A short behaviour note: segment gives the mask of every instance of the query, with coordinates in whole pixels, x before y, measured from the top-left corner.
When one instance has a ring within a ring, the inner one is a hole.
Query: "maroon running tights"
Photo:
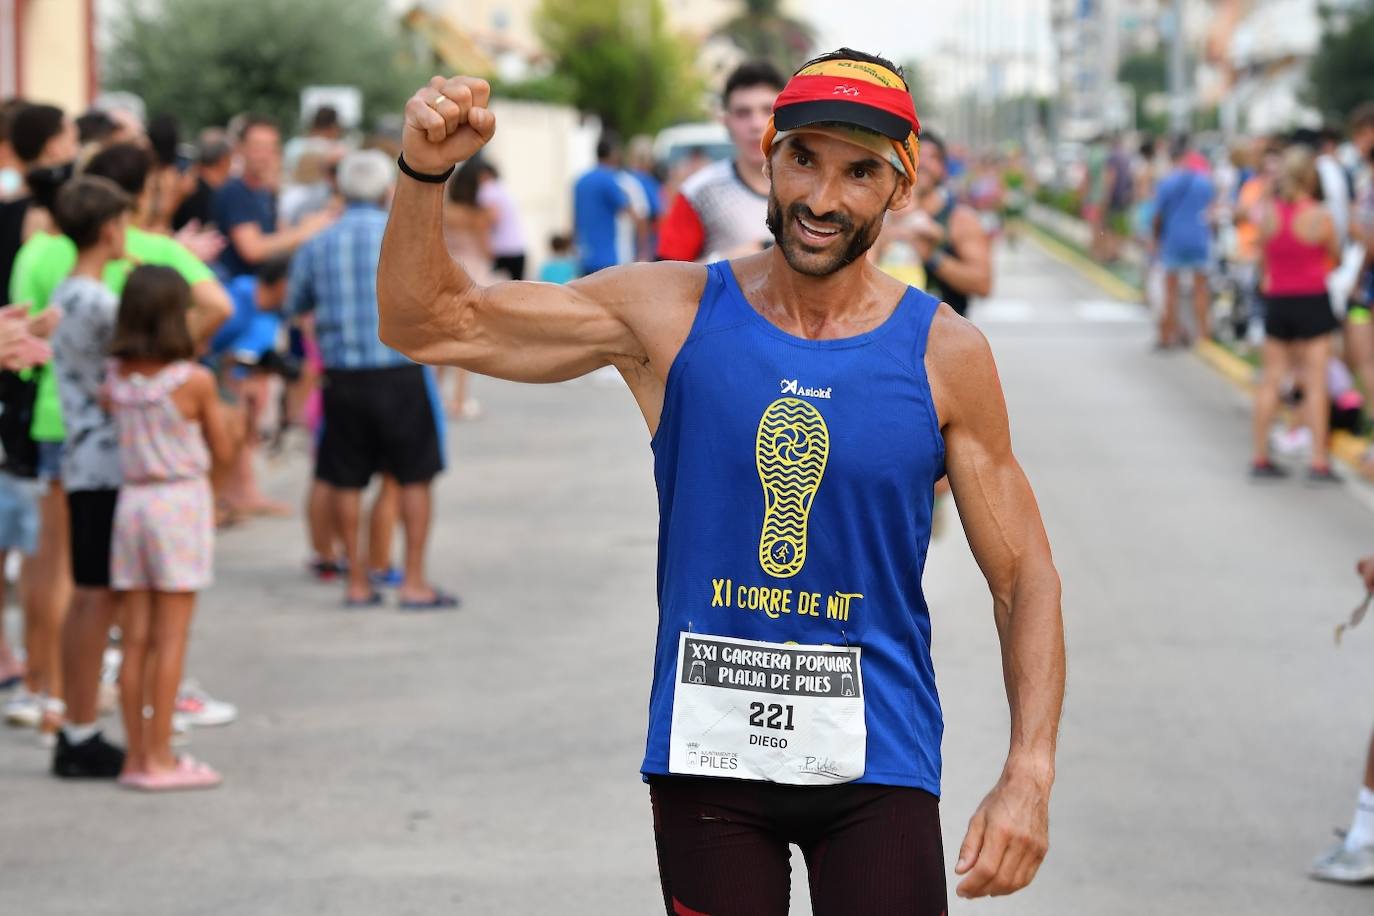
[[[654,775],[649,781],[659,867],[667,914],[671,916],[786,916],[791,886],[789,844],[797,844],[805,856],[814,916],[945,916],[947,903],[938,798],[920,789],[862,784],[804,787],[738,780]]]

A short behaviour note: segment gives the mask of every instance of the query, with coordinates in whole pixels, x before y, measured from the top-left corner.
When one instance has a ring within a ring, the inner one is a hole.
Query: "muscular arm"
[[[935,274],[940,281],[969,295],[986,296],[992,292],[992,267],[989,240],[975,212],[962,204],[951,215],[949,229],[949,242],[956,254],[945,253]]]
[[[603,366],[615,365],[628,375],[647,369],[662,379],[675,352],[668,326],[683,315],[679,305],[696,302],[706,278],[702,267],[678,264],[635,265],[603,271],[565,286],[530,282],[504,282],[481,288],[448,253],[442,238],[443,185],[400,178],[382,247],[377,284],[381,340],[419,362],[457,365],[487,375],[522,382],[554,382],[576,377]],[[476,152],[494,132],[494,117],[485,107],[489,90],[484,81],[459,78],[447,81],[438,78],[409,101],[406,113],[405,157],[413,169],[435,173]],[[441,89],[451,99],[442,118],[428,102]],[[652,427],[657,411],[646,409]],[[463,124],[452,123],[461,107]]]
[[[1004,678],[1011,716],[1011,735],[1007,760],[1000,780],[971,820],[957,870],[969,875],[957,888],[962,897],[1010,893],[1030,882],[1048,847],[1048,799],[1055,772],[1054,756],[1065,680],[1065,667],[1059,579],[1033,492],[1011,449],[1008,418],[997,372],[988,343],[976,328],[943,308],[935,321],[928,364],[944,431],[950,484],[972,550],[992,593],[994,618],[1001,643]]]

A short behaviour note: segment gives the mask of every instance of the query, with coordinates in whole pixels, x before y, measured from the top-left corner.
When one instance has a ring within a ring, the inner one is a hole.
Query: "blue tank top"
[[[669,372],[660,424],[652,442],[660,513],[658,575],[659,622],[644,775],[667,774],[680,637],[684,633],[816,646],[860,647],[866,739],[863,782],[917,787],[938,795],[943,724],[930,654],[931,621],[921,585],[930,537],[934,484],[944,473],[944,444],[923,363],[928,332],[939,301],[909,287],[890,317],[871,332],[846,339],[808,340],[785,333],[749,306],[727,261],[712,264],[691,331]],[[801,598],[780,603],[757,598],[785,593]]]

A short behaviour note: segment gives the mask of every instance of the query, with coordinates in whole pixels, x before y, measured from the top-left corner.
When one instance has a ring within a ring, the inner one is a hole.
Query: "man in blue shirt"
[[[214,195],[214,221],[226,238],[226,245],[219,261],[220,272],[227,278],[255,273],[257,265],[276,255],[289,254],[305,241],[333,222],[337,214],[332,208],[306,217],[295,227],[279,230],[277,223],[277,196],[281,170],[281,147],[280,134],[274,122],[262,116],[250,115],[241,129],[239,137],[239,152],[243,162],[243,176],[227,180]]]
[[[317,451],[315,478],[332,488],[335,511],[348,562],[347,607],[378,606],[382,599],[369,580],[367,563],[361,550],[359,527],[362,492],[376,473],[388,474],[401,486],[401,520],[405,535],[404,578],[397,592],[400,608],[415,610],[457,607],[458,599],[430,585],[425,576],[424,555],[431,517],[431,483],[443,467],[440,436],[425,369],[379,341],[375,278],[396,170],[389,158],[376,150],[352,152],[339,163],[338,186],[348,205],[338,222],[301,247],[293,261],[287,292],[286,314],[314,313],[316,336],[324,366],[323,395],[324,427]]]
[[[1178,300],[1181,274],[1191,274],[1196,335],[1202,339],[1210,333],[1210,313],[1211,293],[1207,273],[1210,258],[1211,232],[1208,215],[1215,193],[1205,158],[1190,148],[1187,138],[1178,138],[1171,151],[1174,168],[1157,186],[1155,200],[1154,234],[1166,278],[1164,310],[1160,321],[1157,348],[1164,349],[1182,343],[1184,338],[1178,324]]]
[[[232,280],[226,287],[235,311],[213,337],[210,344],[210,355],[216,357],[227,354],[238,361],[253,364],[274,347],[281,323],[280,309],[285,297],[290,258],[279,256],[268,260],[260,266],[256,275],[243,275]]]
[[[242,275],[231,280],[226,286],[235,311],[210,341],[209,355],[213,366],[228,360],[231,366],[224,378],[235,401],[243,408],[244,438],[234,466],[222,495],[231,512],[253,515],[287,515],[291,510],[289,506],[271,499],[262,491],[256,471],[260,439],[253,432],[260,429],[262,416],[270,400],[269,373],[248,368],[263,367],[263,357],[275,348],[281,325],[281,308],[285,298],[289,256],[276,256],[260,264],[257,275]]]
[[[577,246],[583,275],[634,260],[635,233],[633,195],[643,193],[637,187],[633,190],[627,186],[627,178],[621,169],[621,149],[618,139],[604,134],[597,146],[598,165],[578,179],[574,188],[574,226]]]

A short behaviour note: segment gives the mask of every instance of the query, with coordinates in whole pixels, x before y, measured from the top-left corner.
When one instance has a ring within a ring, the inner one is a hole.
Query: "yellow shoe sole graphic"
[[[757,433],[756,460],[765,499],[765,511],[759,548],[759,561],[764,571],[775,578],[788,578],[798,573],[806,562],[809,512],[825,472],[830,444],[828,429],[821,414],[810,403],[794,398],[781,398],[770,404],[763,413]]]

